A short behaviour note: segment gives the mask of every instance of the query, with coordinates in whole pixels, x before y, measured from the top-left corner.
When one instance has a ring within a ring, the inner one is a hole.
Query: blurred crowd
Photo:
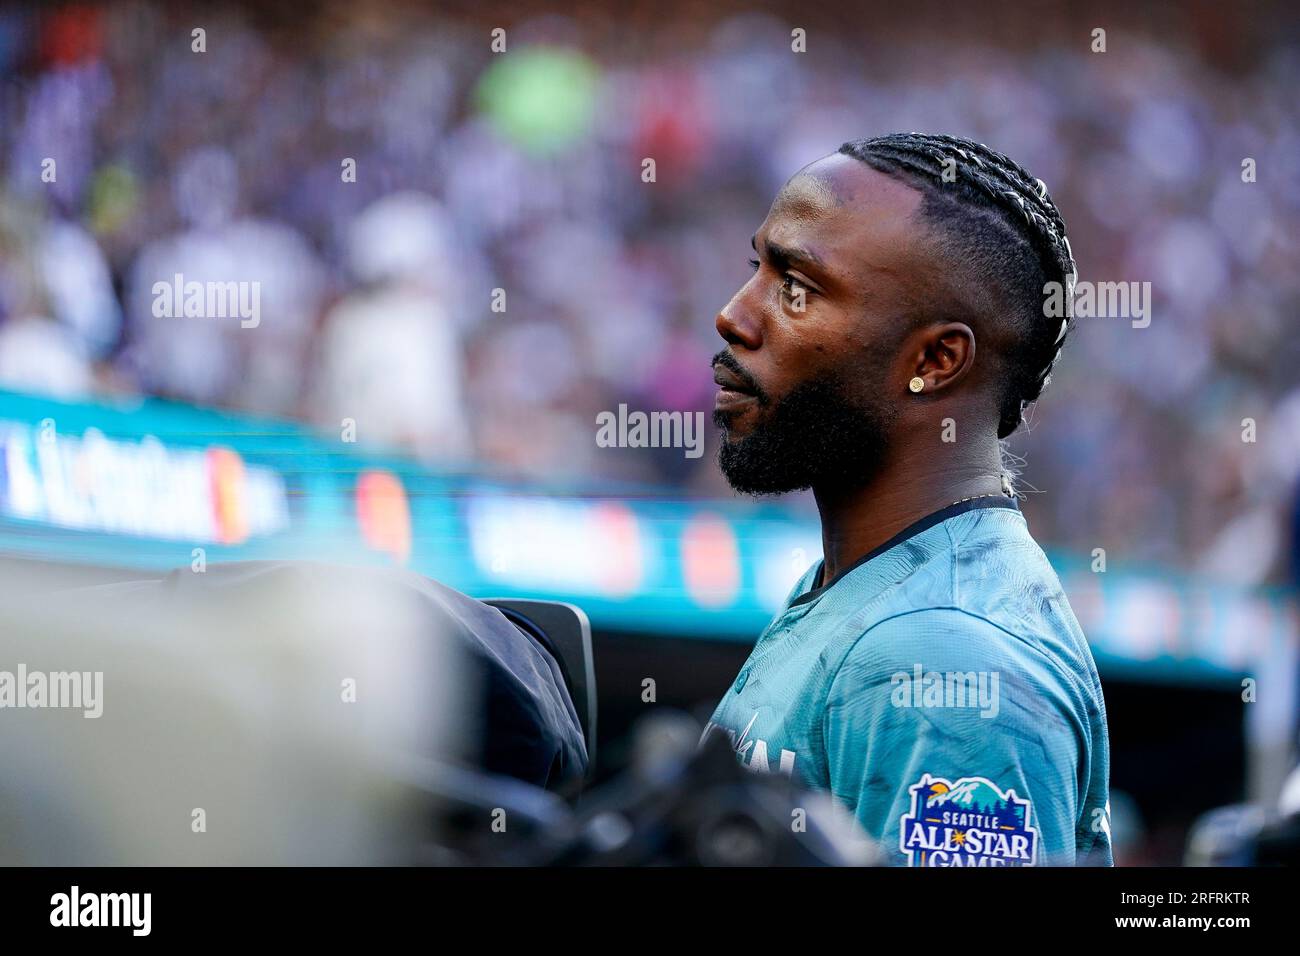
[[[1283,40],[1258,43],[1235,68],[1209,63],[1191,42],[1115,25],[1103,54],[1083,28],[1006,48],[987,35],[875,37],[866,18],[809,30],[806,53],[792,53],[790,12],[662,15],[656,29],[619,30],[616,14],[503,16],[505,52],[494,52],[491,21],[368,4],[326,5],[313,15],[269,17],[245,5],[207,9],[134,2],[0,12],[0,387],[70,396],[143,394],[305,421],[332,432],[351,417],[363,443],[406,449],[435,466],[474,465],[524,477],[633,479],[709,495],[729,494],[708,457],[597,447],[595,416],[606,409],[710,410],[714,391],[707,361],[720,345],[712,319],[748,274],[749,241],[781,183],[798,168],[853,138],[912,128],[970,136],[1012,155],[1047,183],[1066,219],[1082,280],[1152,283],[1151,325],[1139,329],[1123,318],[1084,318],[1027,431],[1014,437],[1032,527],[1047,545],[1197,571],[1252,585],[1289,575],[1288,521],[1300,468],[1300,255],[1300,52]],[[154,316],[154,283],[258,281],[261,323]],[[1244,159],[1254,159],[1255,182],[1242,181]]]

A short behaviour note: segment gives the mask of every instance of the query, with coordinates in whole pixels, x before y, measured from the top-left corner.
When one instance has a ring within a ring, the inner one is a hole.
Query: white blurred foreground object
[[[166,579],[63,590],[70,582],[62,569],[5,576],[0,588],[0,671],[83,676],[82,687],[52,678],[44,695],[25,686],[24,707],[7,700],[0,714],[0,863],[21,865],[374,864],[411,862],[429,833],[428,802],[408,780],[450,752],[458,732],[455,715],[470,713],[449,641],[437,633],[436,594],[381,570],[294,564],[214,566],[202,573],[179,570]],[[101,688],[91,708],[71,698]],[[205,575],[226,575],[221,588]]]

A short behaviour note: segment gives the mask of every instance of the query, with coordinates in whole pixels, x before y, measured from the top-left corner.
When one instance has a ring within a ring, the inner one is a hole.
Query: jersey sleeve
[[[925,609],[892,617],[866,630],[842,659],[828,688],[823,728],[831,790],[883,850],[885,862],[894,865],[941,866],[1073,865],[1081,845],[1103,838],[1083,807],[1093,748],[1076,683],[1034,645],[975,615],[956,609]]]

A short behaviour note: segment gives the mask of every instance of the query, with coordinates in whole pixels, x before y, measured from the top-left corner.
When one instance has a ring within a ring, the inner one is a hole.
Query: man
[[[811,487],[821,518],[824,557],[802,576],[719,705],[709,726],[728,733],[740,759],[753,769],[798,774],[807,785],[832,792],[897,865],[968,866],[1110,864],[1106,709],[1091,653],[1054,572],[1030,535],[1003,470],[999,442],[1018,427],[1024,407],[1038,397],[1061,350],[1070,321],[1045,316],[1044,293],[1056,282],[1070,300],[1076,272],[1062,220],[1043,185],[1010,159],[977,143],[948,136],[898,134],[853,143],[803,169],[784,186],[754,238],[754,274],[717,316],[716,326],[727,345],[713,360],[719,390],[713,415],[721,431],[720,466],[734,489],[763,496]]]

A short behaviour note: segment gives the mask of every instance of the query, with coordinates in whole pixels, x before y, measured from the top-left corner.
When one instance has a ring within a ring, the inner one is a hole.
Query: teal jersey
[[[705,730],[726,732],[741,762],[755,772],[786,773],[812,788],[827,791],[848,809],[893,866],[1112,865],[1108,796],[1109,760],[1105,705],[1092,654],[1053,570],[1010,498],[980,498],[944,509],[912,526],[819,588],[821,562],[806,571],[757,643]]]

